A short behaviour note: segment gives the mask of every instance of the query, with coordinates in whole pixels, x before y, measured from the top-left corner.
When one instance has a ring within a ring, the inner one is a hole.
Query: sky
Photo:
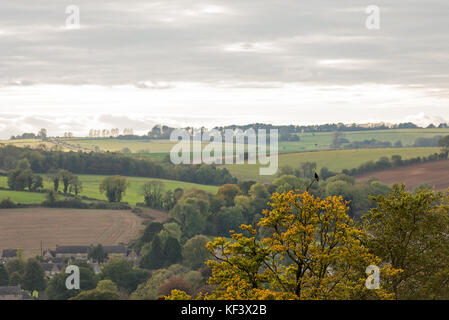
[[[293,0],[236,0],[214,1],[180,0],[115,0],[77,1],[45,0],[33,1],[16,0],[0,2],[0,139],[24,132],[36,132],[44,126],[52,136],[69,132],[85,137],[90,129],[133,128],[135,133],[145,133],[156,124],[175,126],[204,126],[210,128],[220,125],[253,123],[294,124],[351,123],[383,122],[394,123],[411,121],[421,125],[449,122],[449,2],[445,0],[400,0],[396,1],[326,0],[305,1]],[[366,8],[375,5],[379,10],[378,28],[368,28],[366,23],[376,17]],[[72,5],[79,9],[79,29],[75,13]]]

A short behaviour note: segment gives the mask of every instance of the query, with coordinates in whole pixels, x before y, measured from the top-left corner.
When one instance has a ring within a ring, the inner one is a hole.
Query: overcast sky
[[[15,0],[0,2],[0,138],[44,127],[54,136],[70,130],[77,135],[87,135],[90,128],[132,127],[137,132],[145,132],[155,124],[160,123],[176,126],[190,125],[212,127],[216,125],[261,122],[280,124],[305,124],[335,122],[399,122],[412,121],[422,124],[446,122],[449,118],[449,0],[404,0],[400,1],[322,0],[229,0],[221,1],[171,0],[155,1],[147,0],[107,1]],[[380,8],[380,29],[369,30],[365,24],[368,15],[365,10],[371,4]],[[80,10],[80,29],[66,28],[66,8],[75,4]]]

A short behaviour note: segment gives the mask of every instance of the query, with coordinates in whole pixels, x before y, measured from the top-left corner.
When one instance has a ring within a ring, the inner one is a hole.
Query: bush
[[[4,209],[11,208],[16,208],[17,206],[9,197],[5,197],[0,203],[0,208]]]

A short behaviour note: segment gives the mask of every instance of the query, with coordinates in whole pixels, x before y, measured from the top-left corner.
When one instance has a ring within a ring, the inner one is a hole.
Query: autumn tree
[[[377,207],[371,210],[364,218],[370,236],[368,242],[374,253],[385,261],[389,261],[394,268],[402,270],[397,275],[389,280],[388,284],[392,289],[396,299],[449,299],[449,240],[448,236],[449,226],[449,195],[435,192],[429,189],[421,189],[414,193],[406,193],[404,185],[395,185],[389,195],[376,197]]]
[[[370,253],[367,247],[362,244],[368,235],[358,228],[348,215],[348,207],[341,197],[331,197],[321,200],[307,193],[298,194],[291,191],[273,195],[270,202],[271,210],[264,210],[264,216],[258,224],[258,228],[242,225],[242,233],[232,233],[232,240],[217,238],[206,246],[216,259],[208,261],[208,265],[214,269],[209,284],[217,285],[217,289],[206,297],[210,299],[348,299],[389,298],[393,297],[382,287],[378,290],[368,290],[365,285],[366,277],[366,268],[371,265],[379,266],[384,280],[396,272],[387,264],[381,264],[380,259]],[[270,236],[260,238],[261,229]]]
[[[224,200],[226,206],[230,206],[234,205],[234,199],[237,195],[241,193],[240,189],[237,185],[233,184],[225,184],[219,188],[217,192],[217,197],[219,197]]]

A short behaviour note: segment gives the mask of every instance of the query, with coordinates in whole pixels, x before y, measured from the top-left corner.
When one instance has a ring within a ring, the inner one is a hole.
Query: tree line
[[[47,173],[53,170],[64,169],[79,174],[116,175],[161,178],[166,179],[183,181],[201,184],[216,185],[221,185],[227,183],[234,183],[238,180],[231,175],[227,169],[218,167],[214,165],[173,165],[167,162],[158,162],[151,159],[137,159],[118,153],[73,152],[53,151],[41,150],[26,148],[21,148],[10,146],[0,146],[0,167],[4,170],[9,170],[15,168],[18,161],[26,158],[30,164],[30,168],[36,173]]]

